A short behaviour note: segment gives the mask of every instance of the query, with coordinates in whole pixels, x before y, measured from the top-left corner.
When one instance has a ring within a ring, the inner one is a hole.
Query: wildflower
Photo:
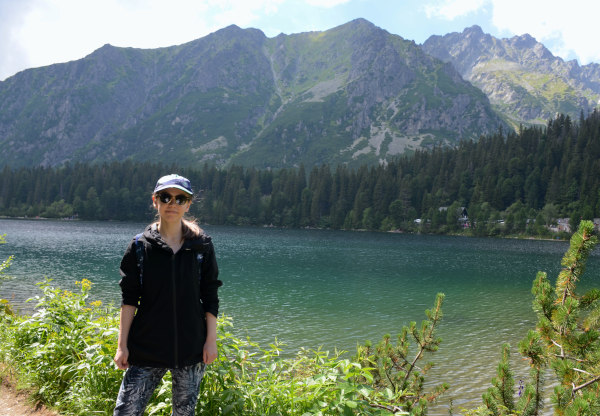
[[[80,281],[75,281],[76,285],[81,285],[82,292],[83,291],[87,291],[91,289],[92,283],[90,280],[84,278]]]
[[[521,378],[519,381],[518,394],[518,395],[520,398],[523,392],[524,388],[523,380]]]

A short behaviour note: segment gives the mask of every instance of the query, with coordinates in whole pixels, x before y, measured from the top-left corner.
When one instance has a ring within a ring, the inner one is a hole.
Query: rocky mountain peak
[[[258,29],[253,28],[249,28],[243,29],[236,25],[233,24],[218,30],[213,33],[213,35],[218,36],[228,37],[229,38],[241,36],[246,36],[256,38],[264,38],[266,37],[262,31]]]
[[[542,44],[528,34],[513,37],[509,39],[499,39],[484,33],[478,26],[465,29],[462,33],[453,33],[443,36],[430,37],[422,46],[424,51],[446,62],[452,63],[456,67],[463,77],[485,92],[498,112],[503,113],[515,128],[520,124],[544,124],[557,113],[564,113],[578,118],[581,111],[588,112],[592,110],[600,98],[600,78],[597,63],[583,69],[575,62],[566,63],[560,58],[555,56]]]
[[[344,30],[358,30],[362,29],[365,30],[380,31],[384,30],[375,25],[371,22],[363,18],[358,18],[341,25],[336,28],[331,29],[333,30],[337,29]]]
[[[535,38],[534,38],[528,34],[524,34],[519,36],[515,36],[508,40],[508,44],[516,48],[526,49],[535,47],[538,43]]]
[[[463,30],[463,34],[465,38],[472,37],[476,37],[478,38],[484,36],[484,33],[481,27],[477,25],[473,25]]]

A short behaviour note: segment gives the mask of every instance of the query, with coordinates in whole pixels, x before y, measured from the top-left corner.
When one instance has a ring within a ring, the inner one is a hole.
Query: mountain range
[[[594,64],[579,67],[576,62],[562,62],[529,36],[498,40],[474,27],[442,37],[431,37],[422,46],[381,29],[362,18],[326,31],[266,37],[261,31],[230,26],[183,45],[154,49],[119,48],[107,45],[76,61],[22,71],[0,83],[0,166],[59,166],[68,162],[98,162],[132,159],[190,166],[208,162],[221,166],[236,164],[261,168],[273,168],[326,163],[357,165],[383,163],[401,154],[440,145],[451,145],[525,123],[539,123],[559,112],[577,116],[593,107],[600,98],[600,65]]]
[[[451,33],[444,36],[431,36],[422,46],[424,51],[446,62],[450,62],[458,70],[462,77],[486,93],[495,111],[515,128],[520,124],[545,124],[558,113],[567,114],[578,118],[581,111],[587,116],[596,106],[600,105],[600,65],[596,63],[580,66],[575,59],[567,62],[555,56],[543,45],[527,34],[506,39],[499,39],[484,33],[479,26],[473,26],[460,33]]]

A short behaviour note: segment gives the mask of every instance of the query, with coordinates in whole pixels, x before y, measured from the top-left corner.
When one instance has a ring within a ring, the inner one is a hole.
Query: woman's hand
[[[203,354],[203,360],[206,365],[213,363],[218,356],[217,343],[216,344],[217,334],[216,330],[217,324],[217,317],[207,311],[206,315],[206,319],[207,337],[204,345]]]
[[[209,340],[207,339],[204,345],[203,354],[203,362],[208,365],[214,362],[218,356],[217,346],[216,344],[216,340]]]
[[[127,347],[127,342],[130,328],[137,308],[135,306],[127,305],[122,305],[120,313],[120,321],[118,339],[118,347],[114,359],[114,361],[119,369],[124,370],[129,367],[128,356],[129,358],[129,351]]]
[[[127,348],[122,349],[118,348],[115,356],[114,361],[119,369],[124,370],[128,368],[129,366],[128,360],[129,352]]]

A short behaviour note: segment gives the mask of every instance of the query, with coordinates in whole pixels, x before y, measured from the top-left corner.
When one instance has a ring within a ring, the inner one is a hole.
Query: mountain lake
[[[535,324],[536,318],[532,310],[531,286],[537,271],[545,271],[554,284],[568,242],[506,239],[492,239],[388,233],[212,226],[205,226],[205,231],[213,237],[223,285],[220,291],[222,313],[232,318],[236,335],[247,336],[265,347],[276,339],[284,344],[284,354],[292,355],[301,348],[348,351],[348,357],[366,340],[377,342],[386,333],[394,337],[411,321],[421,322],[425,317],[424,311],[432,307],[437,293],[444,292],[443,317],[437,333],[443,340],[438,351],[426,358],[436,364],[425,379],[427,387],[447,381],[451,387],[438,403],[430,407],[429,415],[447,415],[451,401],[456,414],[460,408],[474,408],[481,404],[481,395],[490,385],[500,358],[501,344],[508,342],[513,346],[513,367],[516,383],[527,377],[528,368],[517,352],[517,344]],[[25,313],[34,306],[25,300],[41,293],[35,284],[47,277],[53,279],[52,285],[69,290],[76,290],[75,281],[87,278],[93,282],[92,299],[119,305],[120,299],[118,266],[125,248],[135,234],[145,227],[140,223],[29,220],[1,219],[0,233],[5,234],[7,243],[0,246],[0,260],[14,254],[14,260],[7,274],[14,277],[0,286],[0,298],[9,299]],[[600,252],[596,249],[590,257],[579,291],[600,286]]]

